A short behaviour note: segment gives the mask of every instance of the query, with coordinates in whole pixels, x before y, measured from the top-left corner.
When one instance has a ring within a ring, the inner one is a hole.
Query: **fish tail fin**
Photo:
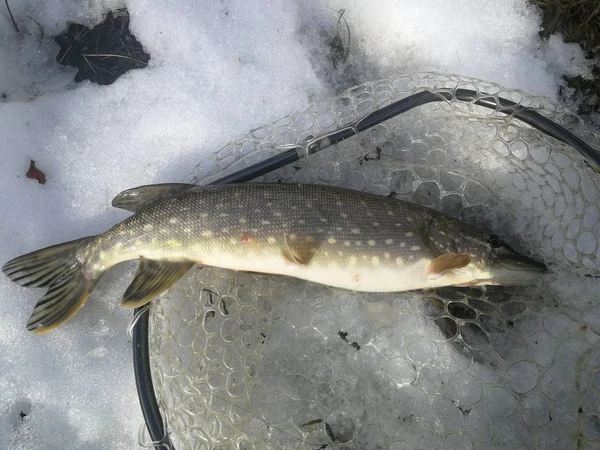
[[[48,285],[48,291],[37,303],[27,323],[27,330],[32,331],[37,334],[44,334],[56,328],[71,318],[85,302],[101,274],[96,274],[91,277],[84,270],[84,265],[77,257],[77,250],[88,241],[89,237],[42,249],[16,258],[3,265],[2,271],[12,280],[23,286],[43,287]]]

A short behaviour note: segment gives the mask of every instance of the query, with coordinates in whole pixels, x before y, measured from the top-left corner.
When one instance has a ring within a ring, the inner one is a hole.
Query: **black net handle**
[[[557,123],[530,108],[525,107],[506,99],[467,89],[457,89],[452,92],[443,90],[436,92],[424,91],[414,94],[371,113],[350,126],[311,141],[304,145],[295,146],[284,152],[211,183],[218,184],[240,183],[252,180],[280,168],[297,161],[308,154],[313,154],[416,107],[433,102],[458,100],[464,102],[469,102],[513,116],[542,132],[571,146],[600,168],[600,153],[574,134]],[[139,317],[133,328],[133,362],[137,392],[145,422],[151,438],[157,450],[175,450],[165,429],[153,386],[150,362],[148,334],[149,324],[149,309],[137,308],[134,312],[134,317]]]

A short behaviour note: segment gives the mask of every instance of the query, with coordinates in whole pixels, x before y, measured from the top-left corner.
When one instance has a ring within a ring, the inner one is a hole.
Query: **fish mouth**
[[[508,255],[504,255],[499,259],[498,264],[503,268],[509,270],[524,270],[543,273],[547,271],[546,265],[540,261],[517,253],[512,253]]]
[[[501,284],[521,284],[532,280],[538,276],[547,272],[547,266],[540,261],[526,256],[510,252],[512,253],[503,255],[495,262],[493,272],[493,278],[496,283]]]

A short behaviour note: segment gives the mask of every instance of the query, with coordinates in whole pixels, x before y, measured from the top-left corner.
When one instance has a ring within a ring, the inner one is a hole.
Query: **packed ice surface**
[[[266,7],[262,1],[57,1],[52,2],[8,0],[20,32],[15,31],[3,4],[0,8],[0,178],[2,221],[0,240],[0,261],[42,247],[102,231],[127,215],[109,208],[111,198],[123,189],[142,184],[181,180],[233,137],[306,107],[311,101],[337,93],[353,84],[415,70],[441,70],[479,77],[554,98],[563,73],[587,73],[580,49],[555,38],[544,44],[538,37],[539,13],[522,1],[489,2],[465,1],[448,8],[446,2],[303,2],[283,1]],[[0,278],[0,431],[10,449],[132,449],[142,420],[134,387],[130,347],[125,331],[131,315],[116,306],[133,272],[131,264],[108,274],[98,286],[85,308],[66,326],[45,337],[30,336],[23,326],[41,291],[23,289]],[[102,87],[86,82],[77,85],[71,81],[75,70],[54,63],[58,48],[51,39],[72,21],[92,26],[110,9],[126,6],[131,14],[131,30],[151,56],[148,68],[129,72],[112,85]],[[331,50],[340,8],[351,27],[348,61],[333,66]],[[31,158],[48,177],[45,186],[24,176]],[[397,369],[410,378],[409,366]],[[571,281],[573,292],[578,293],[578,281]]]

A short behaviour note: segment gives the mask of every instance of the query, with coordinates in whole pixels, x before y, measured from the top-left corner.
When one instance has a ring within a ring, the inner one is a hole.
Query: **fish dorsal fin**
[[[159,184],[142,186],[126,190],[118,194],[112,201],[112,206],[114,207],[136,212],[150,203],[161,198],[188,190],[198,186],[193,184],[174,183],[168,184]]]
[[[314,256],[319,247],[319,243],[308,237],[299,237],[294,234],[283,234],[283,242],[282,255],[288,262],[299,265],[308,265]]]
[[[134,278],[124,294],[120,305],[127,308],[134,308],[139,307],[147,303],[168,289],[173,284],[177,281],[195,264],[187,261],[175,262],[150,260],[142,258]]]
[[[427,269],[427,275],[428,279],[436,279],[444,275],[445,272],[452,271],[458,271],[471,263],[469,255],[464,253],[446,253],[435,258],[429,265]]]

